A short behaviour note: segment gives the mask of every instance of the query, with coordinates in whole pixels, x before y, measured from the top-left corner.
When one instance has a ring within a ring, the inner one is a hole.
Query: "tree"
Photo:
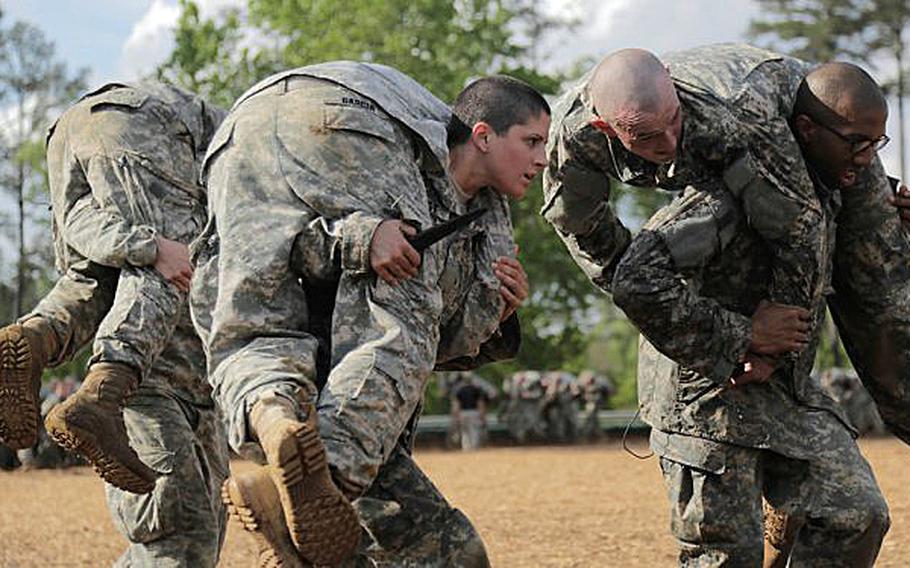
[[[882,83],[886,92],[895,96],[898,104],[900,171],[901,178],[906,180],[904,124],[905,79],[908,72],[905,66],[905,43],[903,32],[910,23],[910,5],[903,0],[757,0],[766,15],[766,19],[751,21],[749,35],[753,38],[765,38],[769,46],[809,61],[824,62],[841,58],[876,68],[880,66],[878,56],[883,56],[890,67],[888,78]]]
[[[37,239],[37,247],[44,247],[43,251],[30,250],[27,244],[29,230],[33,225],[48,224],[47,189],[43,152],[45,132],[51,112],[73,98],[84,85],[85,69],[71,76],[65,64],[56,60],[53,45],[40,30],[27,23],[18,22],[8,29],[0,29],[0,108],[4,108],[12,120],[3,127],[0,141],[3,160],[0,183],[16,200],[16,221],[15,238],[17,246],[13,310],[14,318],[23,314],[29,290],[35,296],[35,272],[47,267],[49,239]]]

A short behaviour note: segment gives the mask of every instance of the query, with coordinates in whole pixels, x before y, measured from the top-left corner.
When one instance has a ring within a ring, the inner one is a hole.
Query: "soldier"
[[[487,409],[492,397],[489,389],[483,385],[482,380],[473,373],[461,371],[459,379],[455,384],[450,397],[451,411],[451,420],[457,432],[457,438],[461,449],[466,451],[478,449],[486,437],[487,421]]]
[[[800,519],[791,559],[794,564],[872,566],[889,526],[888,509],[869,466],[860,453],[842,410],[810,377],[810,362],[819,341],[819,328],[809,328],[800,310],[767,303],[775,252],[749,218],[749,206],[738,203],[721,181],[708,178],[699,182],[653,218],[631,244],[617,268],[613,284],[614,300],[641,330],[639,393],[643,419],[652,426],[651,446],[658,455],[671,502],[671,528],[680,545],[679,565],[762,565],[762,497],[791,520]],[[793,132],[806,156],[822,209],[825,239],[820,272],[826,282],[832,268],[836,213],[841,188],[846,193],[872,162],[876,141],[883,137],[888,108],[879,88],[865,72],[850,64],[829,64],[812,71],[798,89],[793,106]],[[802,344],[808,332],[807,356],[796,359],[785,356]],[[817,319],[826,307],[820,299],[813,307]]]
[[[582,439],[591,440],[599,439],[602,434],[598,419],[598,412],[608,404],[610,398],[615,394],[615,388],[611,380],[606,376],[597,374],[591,370],[585,370],[577,376],[575,386],[576,396],[581,402],[582,410],[579,419],[579,435]]]
[[[559,371],[552,371],[543,374],[541,381],[544,389],[544,396],[542,413],[546,426],[547,437],[552,441],[563,443],[573,442],[577,434],[577,410],[573,388],[575,377],[570,373]]]
[[[49,413],[46,426],[58,442],[85,455],[108,483],[106,493],[114,524],[131,544],[116,565],[143,566],[215,566],[223,540],[226,515],[218,493],[227,472],[227,446],[205,376],[203,349],[193,330],[185,295],[191,274],[187,246],[205,223],[205,192],[198,180],[200,160],[224,112],[177,88],[156,84],[127,85],[108,84],[82,97],[56,121],[48,136],[48,166],[58,267],[63,275],[53,289],[21,323],[3,329],[0,348],[17,356],[4,358],[2,413],[5,434],[25,441],[37,427],[33,404],[43,367],[66,361],[97,332],[89,371],[79,392]]]
[[[514,254],[506,197],[520,198],[541,167],[550,111],[542,97],[520,81],[491,77],[468,86],[451,110],[409,77],[381,65],[336,62],[301,68],[266,79],[239,99],[211,144],[204,170],[211,202],[209,223],[198,247],[197,277],[191,294],[196,325],[207,346],[211,380],[229,421],[231,446],[247,455],[264,454],[271,486],[261,472],[229,480],[224,495],[261,544],[260,562],[289,549],[277,541],[276,510],[281,510],[294,547],[307,562],[339,563],[355,549],[360,533],[349,501],[358,497],[358,508],[381,506],[385,520],[368,528],[380,546],[368,548],[371,557],[404,555],[416,564],[487,565],[483,543],[463,514],[451,508],[409,457],[405,431],[414,418],[427,377],[434,366],[469,366],[515,354],[518,326],[513,310],[527,296],[527,279]],[[316,381],[318,343],[311,319],[327,306],[313,296],[318,283],[339,280],[331,297],[331,370],[321,391]],[[416,227],[426,228],[481,206],[488,211],[470,227],[419,253],[407,242]],[[277,495],[282,507],[269,506]]]
[[[789,127],[794,92],[811,66],[798,60],[743,45],[714,45],[668,54],[662,63],[646,52],[625,49],[609,57],[558,101],[548,148],[549,164],[544,176],[545,204],[541,212],[554,227],[579,265],[597,286],[609,293],[615,268],[630,239],[630,233],[617,218],[608,201],[611,179],[637,186],[680,190],[694,181],[708,178],[720,180],[746,209],[755,229],[771,243],[775,256],[770,299],[805,306],[823,292],[825,283],[818,278],[820,233],[815,228],[821,212],[799,149]],[[906,277],[910,247],[896,211],[886,201],[891,192],[877,158],[870,169],[848,168],[842,172],[855,187],[843,195],[845,204],[839,217],[834,279],[838,290],[828,300],[847,350],[889,427],[906,441],[910,441],[910,389],[903,387],[910,379],[910,325],[910,281]],[[643,72],[617,80],[605,62],[636,61]],[[885,135],[874,141],[860,141],[867,151],[880,149],[889,140]],[[910,207],[910,199],[898,199],[896,205]]]
[[[513,439],[521,445],[531,438],[543,438],[546,433],[546,423],[543,416],[544,400],[544,390],[541,380],[541,373],[537,371],[527,370],[514,373],[504,385],[504,391],[510,397],[502,419],[506,424]]]

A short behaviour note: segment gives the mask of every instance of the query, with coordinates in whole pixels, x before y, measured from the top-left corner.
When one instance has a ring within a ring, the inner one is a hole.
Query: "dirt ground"
[[[595,446],[519,448],[494,448],[466,454],[428,450],[417,452],[418,461],[455,505],[463,509],[476,524],[486,543],[495,567],[550,567],[673,566],[675,546],[669,535],[664,491],[655,458],[643,461],[631,457],[614,442]],[[62,471],[0,472],[0,566],[7,568],[50,566],[110,566],[126,543],[114,530],[103,503],[103,486],[87,467]],[[893,439],[864,440],[860,445],[873,466],[892,510],[892,528],[886,540],[877,566],[885,567],[910,566],[910,488],[907,483],[910,449]],[[253,545],[248,536],[231,525],[222,558],[221,567],[250,567]],[[248,463],[236,462],[233,467],[248,468]],[[644,452],[643,443],[634,446]]]

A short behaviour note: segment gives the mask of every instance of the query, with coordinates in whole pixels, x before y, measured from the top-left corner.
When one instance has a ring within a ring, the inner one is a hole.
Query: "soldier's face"
[[[825,183],[833,187],[846,188],[855,184],[859,176],[872,162],[876,154],[876,142],[884,139],[887,109],[866,109],[861,112],[851,112],[846,108],[840,115],[845,117],[841,124],[833,125],[823,124],[810,118],[804,119],[805,127],[802,132],[804,152],[808,161]]]
[[[617,138],[628,151],[648,161],[659,164],[672,162],[675,158],[682,125],[682,110],[675,92],[671,90],[667,94],[660,110],[653,112],[630,110],[621,114],[610,123],[594,124],[610,136]]]
[[[531,119],[524,123],[513,125],[502,136],[491,131],[489,137],[490,178],[488,184],[505,196],[516,199],[523,198],[531,181],[546,165],[545,147],[547,140],[550,123],[550,115],[541,112],[537,117]]]

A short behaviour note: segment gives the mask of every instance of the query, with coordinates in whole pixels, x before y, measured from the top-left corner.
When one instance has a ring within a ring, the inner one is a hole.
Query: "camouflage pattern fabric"
[[[615,388],[612,382],[608,377],[596,374],[590,371],[584,371],[576,377],[575,388],[577,392],[576,397],[581,400],[582,407],[578,418],[579,424],[579,436],[584,439],[598,439],[602,434],[598,418],[598,411],[605,408],[610,398],[615,393]]]
[[[83,97],[54,124],[48,137],[48,161],[57,263],[62,275],[52,290],[27,317],[44,317],[56,332],[62,349],[50,362],[56,365],[68,359],[92,337],[96,336],[92,361],[126,362],[143,372],[143,384],[124,409],[130,440],[142,459],[162,475],[153,493],[140,497],[108,486],[108,501],[117,527],[131,543],[119,565],[140,566],[215,566],[220,549],[225,521],[219,491],[227,472],[228,452],[205,378],[204,352],[191,324],[187,302],[151,267],[157,255],[156,235],[189,244],[205,223],[205,191],[198,181],[199,163],[223,112],[182,91],[167,86],[109,84]]]
[[[512,437],[519,443],[523,443],[532,438],[543,438],[546,433],[546,425],[543,414],[545,402],[544,397],[544,389],[541,383],[541,373],[537,371],[520,371],[509,377],[503,386],[504,392],[510,397],[501,413],[500,420],[505,423]]]
[[[741,45],[715,45],[669,54],[662,59],[669,65],[683,113],[683,136],[674,167],[656,165],[635,156],[589,124],[594,115],[587,87],[591,74],[583,78],[555,104],[548,150],[549,164],[544,173],[545,204],[542,211],[586,275],[601,289],[610,292],[616,267],[632,236],[617,218],[608,201],[613,179],[635,186],[678,190],[700,178],[722,180],[753,219],[753,229],[770,241],[777,261],[770,266],[776,272],[768,297],[808,306],[818,293],[827,293],[831,310],[852,361],[890,430],[910,444],[910,309],[910,241],[894,208],[884,199],[890,190],[879,160],[842,197],[846,205],[838,216],[838,247],[836,251],[833,295],[813,267],[819,266],[817,242],[822,236],[807,228],[818,215],[818,206],[808,191],[811,186],[799,149],[786,123],[798,85],[811,66],[795,59]],[[795,274],[786,268],[803,265]],[[787,281],[796,285],[789,294]]]
[[[194,249],[198,265],[191,301],[199,332],[207,345],[214,393],[228,414],[230,443],[236,450],[256,455],[246,422],[251,407],[265,392],[316,401],[321,432],[335,476],[347,487],[368,487],[391,452],[421,398],[428,374],[437,364],[463,357],[481,357],[484,345],[499,340],[501,301],[491,263],[498,256],[514,254],[506,200],[484,189],[468,206],[488,208],[489,213],[468,228],[424,252],[419,276],[392,288],[369,272],[369,245],[373,230],[384,219],[399,218],[424,228],[465,212],[467,206],[457,201],[443,166],[446,162],[444,134],[450,111],[410,78],[384,66],[350,63],[334,63],[298,69],[269,78],[240,98],[210,146],[205,168],[211,206],[208,227]],[[318,398],[314,381],[318,343],[314,336],[305,284],[338,277],[331,327],[331,371]]]
[[[63,350],[51,363],[63,361],[95,334],[93,361],[126,362],[144,374],[165,345],[179,318],[184,298],[151,267],[157,257],[156,235],[188,244],[199,232],[205,220],[205,193],[198,181],[198,162],[224,112],[204,104],[201,99],[172,87],[151,83],[139,85],[107,84],[83,97],[62,115],[49,131],[47,155],[57,264],[63,275],[52,291],[29,316],[44,315],[58,333]],[[197,379],[182,387],[192,390],[204,388]]]
[[[846,429],[829,412],[806,411],[817,453],[808,460],[795,460],[773,452],[653,431],[652,446],[658,455],[671,506],[671,530],[680,546],[679,566],[762,566],[762,498],[775,510],[786,511],[790,519],[799,519],[802,524],[791,557],[791,566],[872,566],[890,522],[887,505],[878,489],[873,473]]]
[[[114,566],[156,568],[161,566],[200,567],[216,567],[223,542],[227,519],[220,496],[221,485],[228,475],[228,449],[220,415],[212,402],[198,404],[188,400],[183,392],[172,388],[156,362],[152,374],[143,382],[124,410],[124,416],[131,444],[142,460],[160,475],[152,492],[142,495],[126,492],[106,483],[107,501],[115,526],[131,543]],[[189,343],[198,343],[198,338],[179,329],[169,348],[185,339]],[[201,358],[201,351],[196,344],[194,353]]]
[[[847,423],[840,406],[823,392],[804,359],[784,361],[768,383],[728,389],[728,380],[741,356],[747,351],[751,336],[751,314],[767,293],[771,254],[761,238],[748,224],[732,194],[718,186],[697,190],[693,188],[655,215],[632,242],[617,270],[613,298],[648,339],[641,344],[639,371],[639,400],[644,421],[661,430],[774,451],[795,458],[805,458],[814,452],[800,409],[807,407],[827,409]],[[827,219],[827,248],[823,253],[833,257],[834,227],[831,215]],[[819,342],[820,328],[813,328],[806,353],[813,356]],[[831,212],[836,211],[838,192],[827,193],[826,204]],[[822,264],[823,273],[830,277],[831,262]],[[822,313],[825,305],[819,302],[813,311]]]
[[[829,306],[848,354],[864,385],[875,401],[882,418],[890,430],[910,445],[910,299],[910,235],[902,225],[896,211],[886,200],[890,187],[880,162],[876,161],[859,179],[859,183],[842,194],[844,207],[838,218],[837,245],[834,268],[834,293],[829,299]]]
[[[768,383],[729,388],[731,365],[747,350],[750,334],[750,317],[759,301],[767,296],[771,252],[760,235],[750,227],[734,198],[724,187],[710,186],[698,190],[691,188],[652,218],[631,244],[616,271],[614,299],[643,333],[639,367],[639,397],[643,419],[653,427],[652,444],[656,454],[684,466],[673,466],[662,460],[676,516],[692,516],[675,520],[674,531],[681,543],[681,565],[710,566],[741,562],[724,558],[738,547],[752,552],[742,560],[742,565],[753,565],[761,556],[761,489],[775,509],[780,509],[769,486],[782,478],[766,469],[762,478],[750,473],[740,482],[744,487],[763,479],[764,487],[752,487],[746,504],[714,495],[692,496],[684,489],[693,483],[705,490],[708,483],[693,479],[688,466],[726,477],[727,457],[726,449],[734,446],[752,450],[744,469],[754,473],[754,457],[760,449],[776,457],[807,461],[810,475],[797,476],[805,487],[797,502],[808,503],[809,522],[802,530],[793,558],[842,558],[851,566],[871,565],[888,525],[887,508],[867,464],[862,460],[840,407],[825,394],[803,359],[783,361]],[[817,185],[825,213],[825,261],[821,266],[824,280],[830,279],[834,249],[834,217],[839,205],[839,193]],[[701,522],[697,506],[704,507],[705,520],[722,519],[725,526],[742,528],[746,543],[731,545],[728,537],[696,524]],[[821,334],[817,327],[811,334],[806,360],[813,357]],[[738,485],[724,477],[714,479],[719,491]],[[690,510],[684,506],[689,497],[704,501]],[[816,501],[826,506],[818,512],[812,506]],[[814,310],[822,313],[825,304],[819,301]]]
[[[420,470],[404,446],[399,444],[388,461],[380,469],[376,480],[363,497],[353,502],[364,528],[360,551],[346,566],[400,567],[405,566],[456,566],[468,568],[484,568],[490,565],[482,539],[464,514],[449,504],[427,476]]]
[[[820,209],[798,147],[787,123],[796,89],[810,66],[794,59],[743,45],[721,44],[667,54],[662,59],[669,67],[680,101],[683,124],[676,160],[670,165],[655,165],[628,152],[617,139],[611,139],[590,124],[595,115],[588,90],[590,73],[556,103],[548,146],[549,164],[544,174],[545,204],[541,212],[557,231],[578,264],[597,285],[608,292],[615,267],[631,236],[608,204],[611,178],[631,185],[681,191],[687,185],[709,179],[721,180],[746,208],[754,229],[768,241],[775,255],[770,299],[808,307],[821,294],[818,264]]]
[[[854,371],[841,368],[831,368],[819,373],[819,380],[822,387],[828,394],[842,406],[852,427],[861,435],[868,434],[879,435],[885,433],[885,426],[873,400]]]

